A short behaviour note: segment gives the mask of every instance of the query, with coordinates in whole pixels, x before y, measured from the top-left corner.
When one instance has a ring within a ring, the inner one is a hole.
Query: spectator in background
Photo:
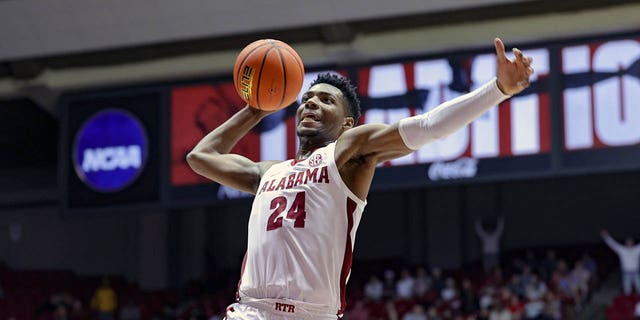
[[[485,308],[481,308],[478,315],[476,318],[476,320],[489,320],[489,309]]]
[[[625,245],[622,245],[614,240],[609,234],[607,230],[602,230],[601,235],[607,245],[618,254],[620,261],[622,273],[623,290],[626,296],[632,294],[632,285],[635,287],[636,293],[640,293],[640,275],[639,271],[640,255],[640,245],[634,245],[634,240],[628,236],[625,241]]]
[[[525,295],[525,286],[522,282],[521,279],[522,279],[520,275],[516,273],[512,274],[506,286],[514,295],[523,296]]]
[[[443,301],[449,303],[453,301],[457,296],[457,290],[455,280],[452,278],[448,277],[445,281],[445,287],[441,290],[440,294]]]
[[[65,291],[59,291],[51,294],[45,303],[38,308],[35,313],[38,318],[42,317],[77,318],[82,312],[82,305],[81,301]],[[59,307],[64,307],[64,311],[61,311]]]
[[[547,287],[545,283],[541,281],[536,273],[532,273],[531,279],[529,283],[525,289],[525,296],[527,299],[532,301],[537,300],[541,300],[547,292]]]
[[[551,249],[549,249],[546,253],[545,259],[543,260],[541,264],[542,278],[546,281],[550,281],[553,273],[556,270],[558,261],[557,260],[555,251]]]
[[[489,320],[513,320],[513,318],[510,311],[509,310],[502,301],[498,301],[496,304],[495,308],[492,309],[489,314]]]
[[[545,307],[543,313],[543,319],[558,320],[562,319],[562,305],[560,301],[556,295],[551,291],[547,291],[544,299]]]
[[[385,309],[387,313],[387,320],[399,320],[398,312],[397,311],[393,302],[393,301],[390,300],[385,303]]]
[[[414,288],[415,280],[408,269],[403,269],[400,274],[400,279],[396,283],[396,297],[400,299],[409,299],[413,298],[414,292]]]
[[[468,278],[464,278],[462,282],[460,294],[460,306],[461,310],[464,314],[468,314],[475,313],[478,308],[478,298],[474,290],[471,282]]]
[[[372,275],[365,285],[364,290],[365,297],[370,300],[377,301],[381,300],[384,294],[384,285],[382,281],[376,276]]]
[[[384,271],[383,295],[384,300],[385,299],[394,299],[395,297],[396,286],[395,283],[395,272],[389,269]]]
[[[492,286],[487,286],[483,287],[480,293],[479,302],[479,308],[482,309],[487,309],[491,308],[494,304],[494,300],[495,288]]]
[[[68,314],[67,307],[61,304],[59,305],[57,305],[54,311],[53,316],[53,320],[67,320],[69,319]]]
[[[485,285],[489,285],[498,288],[504,285],[503,270],[499,267],[495,267],[492,273],[485,277]]]
[[[427,292],[431,289],[432,281],[424,267],[418,267],[416,270],[416,274],[414,286],[414,289],[416,296],[421,297],[427,294]]]
[[[531,267],[527,265],[523,265],[522,268],[522,270],[520,274],[520,278],[522,287],[525,288],[529,283],[531,281],[532,271]]]
[[[411,310],[405,314],[402,318],[402,320],[426,320],[428,319],[425,311],[423,306],[421,304],[415,303],[417,304],[414,304]]]
[[[568,287],[566,283],[567,274],[568,272],[568,268],[566,263],[563,259],[559,259],[556,265],[556,269],[553,272],[551,276],[550,282],[553,290],[558,292],[562,292],[567,291]]]
[[[530,282],[525,289],[525,294],[526,302],[524,306],[524,315],[525,319],[536,319],[542,315],[545,307],[545,303],[543,299],[545,295],[548,291],[545,283],[539,279],[538,273],[532,273]]]
[[[541,300],[530,300],[532,301],[527,301],[524,306],[524,319],[528,320],[532,320],[539,319],[542,315],[544,311],[545,307],[545,302]]]
[[[427,313],[428,316],[426,317],[430,320],[443,320],[443,319],[439,314],[437,308],[434,306],[430,306]]]
[[[555,289],[556,287],[556,293],[560,295],[561,299],[565,300],[568,299],[574,299],[573,294],[571,280],[571,274],[568,270],[566,266],[566,262],[562,259],[558,265],[558,269],[556,273],[554,273],[554,283],[556,284]]]
[[[136,305],[132,299],[129,299],[128,303],[123,307],[121,308],[119,316],[119,320],[140,320],[141,318],[141,312],[140,308],[137,304]]]
[[[530,249],[525,252],[525,256],[523,260],[523,263],[528,266],[534,271],[538,272],[539,274],[539,270],[541,266],[540,261],[536,256],[534,252]]]
[[[582,260],[578,260],[575,264],[574,269],[570,272],[569,277],[569,287],[573,295],[574,300],[578,309],[582,306],[583,301],[587,298],[589,291],[589,284],[591,277],[591,272],[584,267]]]
[[[152,320],[172,320],[177,319],[176,309],[175,311],[174,305],[165,303],[161,311],[156,314],[152,317]]]
[[[369,311],[365,306],[364,302],[360,300],[357,300],[353,308],[347,312],[346,318],[350,320],[368,320],[370,315],[369,316]]]
[[[454,320],[454,318],[452,310],[448,308],[445,308],[445,309],[441,311],[441,319],[444,320]]]
[[[510,295],[509,300],[507,307],[511,314],[514,320],[518,320],[523,318],[524,312],[524,302],[521,301],[519,296],[518,296],[514,294]]]
[[[492,230],[485,230],[480,220],[476,220],[475,225],[475,231],[482,242],[483,264],[484,271],[488,272],[499,265],[500,238],[501,238],[504,226],[504,218],[498,218],[496,227]]]
[[[597,264],[593,257],[590,256],[588,252],[584,252],[581,259],[584,266],[591,274],[592,278],[597,276]]]
[[[98,288],[96,290],[91,300],[91,307],[96,313],[96,320],[113,320],[114,316],[117,306],[117,297],[115,291],[111,287],[108,278],[104,277],[102,281],[102,285]]]
[[[431,272],[432,276],[432,288],[435,292],[440,293],[441,291],[445,286],[445,282],[443,278],[442,277],[442,272],[440,268],[434,267]]]

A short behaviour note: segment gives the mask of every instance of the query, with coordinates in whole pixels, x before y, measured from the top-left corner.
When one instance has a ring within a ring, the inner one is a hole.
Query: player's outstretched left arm
[[[378,163],[402,156],[418,149],[428,143],[454,133],[480,116],[488,110],[511,96],[520,92],[529,86],[529,77],[535,72],[531,66],[532,58],[525,55],[518,49],[512,49],[516,58],[512,60],[506,57],[504,44],[498,37],[494,41],[497,62],[496,77],[476,90],[446,102],[424,114],[404,119],[394,124],[389,125],[381,124],[363,125],[347,131],[341,136],[336,145],[336,160],[339,167],[351,159],[362,158]]]

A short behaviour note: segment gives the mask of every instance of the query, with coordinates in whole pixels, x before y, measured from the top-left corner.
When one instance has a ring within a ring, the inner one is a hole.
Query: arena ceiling
[[[344,43],[354,40],[355,35],[437,25],[463,23],[508,17],[595,8],[636,2],[628,0],[545,1],[509,0],[439,0],[435,1],[413,0],[394,1],[378,0],[329,0],[319,1],[273,0],[269,1],[255,0],[233,1],[192,0],[186,1],[160,0],[132,1],[123,0],[99,1],[64,0],[52,1],[38,1],[0,0],[0,77],[31,78],[46,68],[56,69],[121,63],[194,53],[236,49],[258,37],[276,36],[286,41],[295,42]]]

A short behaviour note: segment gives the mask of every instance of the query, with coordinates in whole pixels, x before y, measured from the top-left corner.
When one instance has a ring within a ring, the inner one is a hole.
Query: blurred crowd
[[[616,261],[612,255],[609,260],[596,259],[586,252],[577,257],[575,250],[560,254],[553,250],[528,251],[507,257],[500,257],[498,265],[486,271],[483,262],[477,261],[463,269],[443,270],[439,268],[408,267],[400,261],[390,264],[384,261],[368,264],[366,269],[355,267],[347,291],[348,305],[343,318],[348,320],[544,320],[573,319],[589,300],[593,291],[598,286],[601,261],[608,267],[604,274],[615,271]],[[68,320],[85,319],[114,320],[164,320],[168,319],[203,320],[222,320],[227,305],[233,302],[233,285],[218,282],[213,284],[202,281],[191,281],[176,290],[144,291],[121,277],[79,277],[68,271],[16,271],[0,265],[0,319],[29,320]]]
[[[488,319],[493,320],[544,320],[572,319],[588,300],[597,282],[597,262],[587,253],[573,261],[557,256],[555,251],[548,250],[544,258],[537,257],[530,250],[524,258],[515,258],[504,263],[505,269],[498,266],[487,272],[478,267],[476,270],[452,270],[444,272],[438,268],[427,269],[423,267],[412,269],[402,267],[399,271],[388,269],[379,274],[372,274],[362,287],[361,292],[356,292],[352,304],[345,317],[349,320],[377,319],[402,320]]]

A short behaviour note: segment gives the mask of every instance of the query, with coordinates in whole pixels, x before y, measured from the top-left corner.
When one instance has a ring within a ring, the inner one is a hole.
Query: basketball
[[[273,39],[261,39],[248,44],[239,54],[234,65],[234,83],[236,90],[243,100],[252,107],[266,111],[278,110],[286,107],[295,101],[302,87],[304,76],[304,67],[301,59],[297,52],[289,45],[281,41]]]

